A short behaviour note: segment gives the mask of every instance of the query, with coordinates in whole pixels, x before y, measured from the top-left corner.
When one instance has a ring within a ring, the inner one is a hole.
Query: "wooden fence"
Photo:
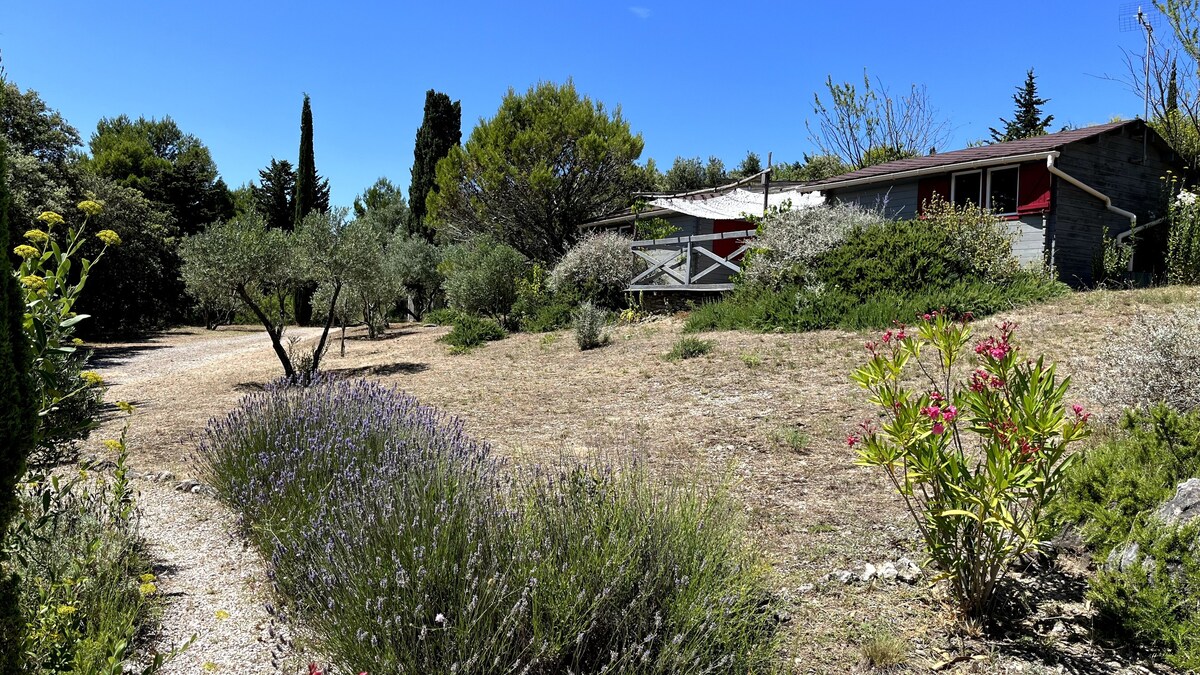
[[[750,241],[755,237],[755,230],[740,231],[636,241],[631,244],[633,252],[648,263],[649,268],[632,279],[629,291],[665,291],[669,290],[714,291],[731,290],[733,286],[733,276],[741,272],[742,268],[737,260],[750,248]],[[713,242],[723,240],[741,240],[740,245],[727,255],[722,256],[713,251]]]

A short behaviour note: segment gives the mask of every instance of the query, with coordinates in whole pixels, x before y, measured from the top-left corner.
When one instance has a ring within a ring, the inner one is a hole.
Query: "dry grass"
[[[861,663],[861,628],[864,622],[893,627],[890,634],[909,647],[907,667],[919,670],[952,654],[982,647],[958,633],[936,593],[910,585],[822,586],[807,592],[792,591],[833,570],[917,555],[915,534],[881,473],[856,466],[843,438],[869,410],[847,376],[861,361],[865,334],[835,331],[788,335],[723,332],[705,335],[715,346],[707,357],[670,362],[662,358],[680,338],[681,320],[666,318],[614,329],[610,347],[581,352],[569,336],[517,335],[455,357],[438,340],[448,329],[405,326],[374,342],[354,334],[341,358],[335,340],[325,363],[328,369],[379,378],[463,418],[468,429],[518,461],[534,461],[598,447],[640,448],[662,472],[685,471],[697,466],[734,471],[754,530],[752,536],[776,566],[782,595],[791,599],[787,663],[798,673],[847,672]],[[188,472],[188,455],[207,419],[233,407],[241,395],[280,373],[265,336],[243,327],[212,332],[195,329],[176,330],[137,345],[101,346],[113,384],[109,397],[138,403],[130,443],[135,465]],[[1044,353],[1079,381],[1074,392],[1085,392],[1089,367],[1110,326],[1124,326],[1136,307],[1196,302],[1197,289],[1081,293],[1002,317],[1020,322],[1019,336],[1028,353]],[[1006,672],[1025,657],[1010,655],[968,662],[975,672]],[[779,439],[780,429],[805,440],[802,453]],[[93,445],[113,432],[102,428]]]

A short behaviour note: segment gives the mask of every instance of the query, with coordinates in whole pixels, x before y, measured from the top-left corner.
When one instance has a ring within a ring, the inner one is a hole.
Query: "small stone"
[[[859,580],[864,583],[869,582],[877,575],[877,569],[873,564],[867,563],[864,568],[863,572],[859,575]]]
[[[1167,525],[1179,525],[1186,524],[1200,517],[1200,478],[1192,478],[1178,485],[1176,494],[1173,498],[1163,504],[1155,513],[1156,517]]]
[[[894,581],[898,575],[898,570],[892,562],[887,562],[878,570],[878,576],[885,581]]]
[[[842,570],[837,572],[833,573],[833,578],[834,578],[841,583],[845,584],[849,584],[855,579],[855,575],[851,572],[846,570]]]
[[[920,578],[922,573],[920,567],[914,562],[906,557],[902,557],[896,562],[897,572],[897,578],[907,583],[914,583]]]
[[[131,469],[127,469],[125,475],[127,479],[135,479],[142,478],[143,474],[135,470]]]
[[[1140,549],[1139,545],[1136,541],[1129,543],[1122,548],[1118,547],[1113,549],[1106,560],[1105,567],[1109,569],[1115,569],[1119,571],[1125,571],[1134,567],[1140,559]]]
[[[815,590],[815,584],[802,584],[795,589],[797,594],[805,594],[811,592]]]
[[[192,492],[195,487],[199,486],[199,482],[192,479],[187,479],[177,483],[174,489],[186,492]]]

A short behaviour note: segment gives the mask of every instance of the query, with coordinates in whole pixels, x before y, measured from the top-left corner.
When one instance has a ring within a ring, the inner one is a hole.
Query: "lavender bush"
[[[773,625],[763,566],[742,542],[733,507],[722,491],[709,495],[694,487],[658,489],[639,466],[613,468],[574,464],[553,470],[508,471],[483,444],[465,435],[459,422],[401,392],[371,382],[324,380],[306,388],[278,385],[246,398],[236,411],[210,423],[197,460],[204,476],[241,515],[249,535],[269,559],[278,589],[318,638],[317,649],[341,669],[384,673],[563,673],[750,672],[769,669],[774,652]]]

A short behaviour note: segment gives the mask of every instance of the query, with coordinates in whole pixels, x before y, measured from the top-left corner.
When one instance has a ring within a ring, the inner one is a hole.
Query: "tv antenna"
[[[1152,5],[1144,9],[1142,4],[1130,3],[1121,6],[1119,16],[1121,32],[1144,31],[1146,36],[1146,43],[1144,59],[1144,107],[1143,120],[1149,122],[1149,109],[1151,90],[1150,76],[1152,51],[1154,42],[1154,29],[1162,24],[1163,15]]]

